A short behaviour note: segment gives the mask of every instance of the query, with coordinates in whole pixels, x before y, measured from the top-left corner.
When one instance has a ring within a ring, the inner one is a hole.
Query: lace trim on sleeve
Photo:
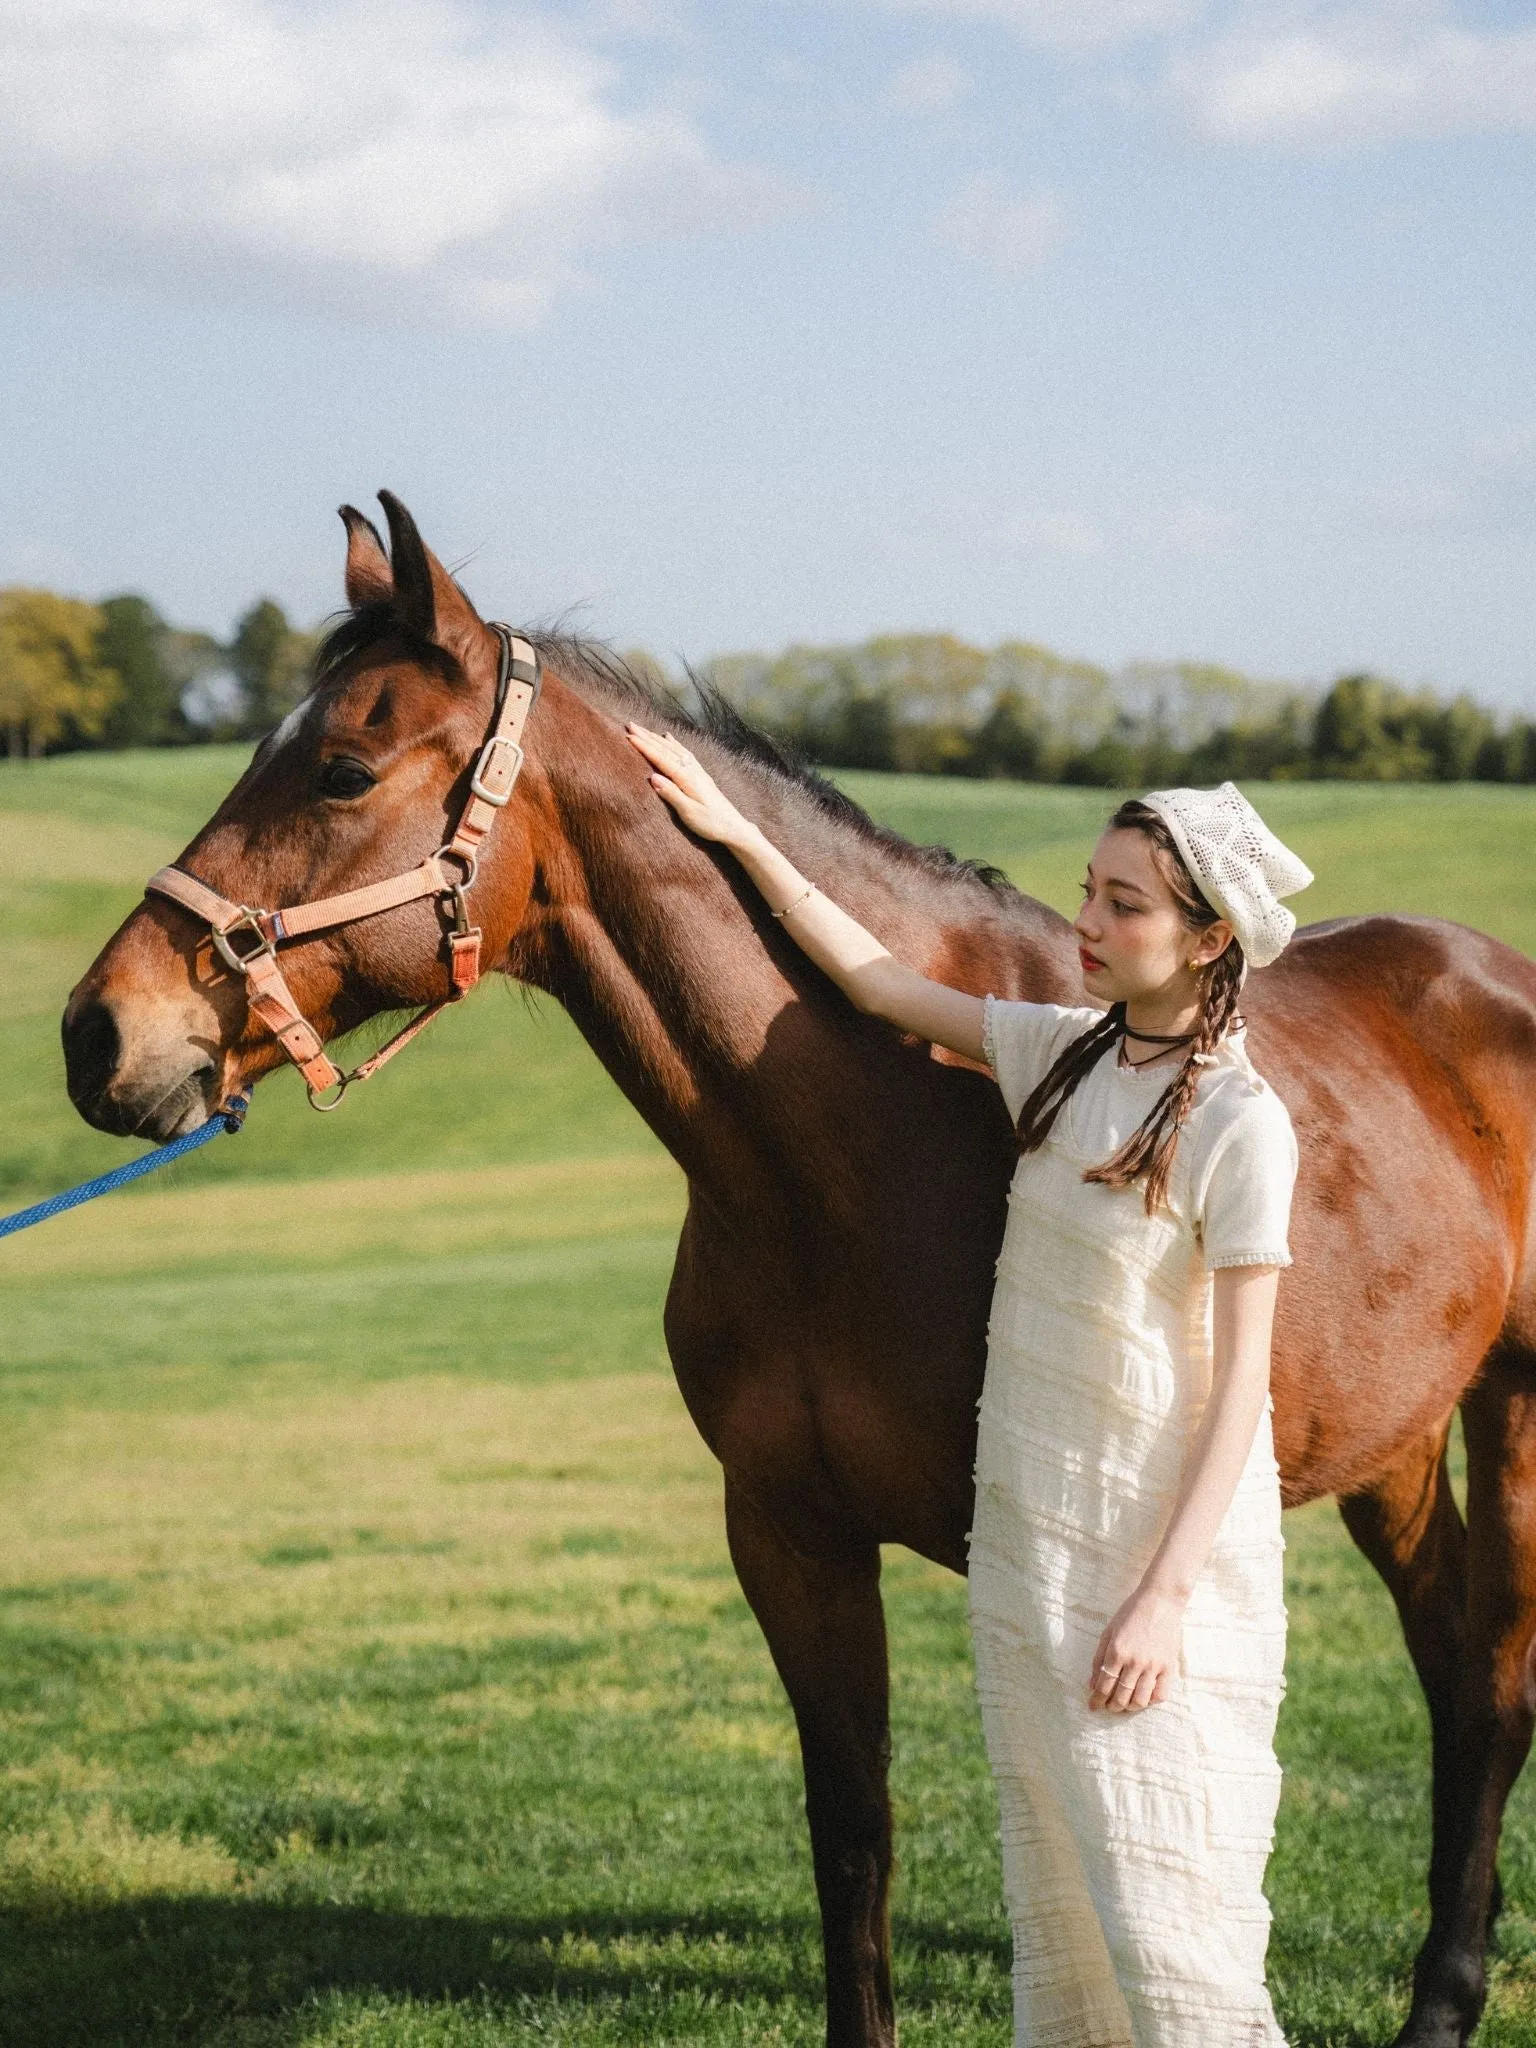
[[[1209,1261],[1209,1269],[1213,1271],[1232,1268],[1270,1266],[1280,1268],[1288,1267],[1294,1262],[1288,1249],[1263,1251],[1235,1252],[1217,1256]]]
[[[983,1056],[995,1079],[997,1075],[997,1055],[995,1031],[996,996],[989,992],[984,999],[982,1040]]]

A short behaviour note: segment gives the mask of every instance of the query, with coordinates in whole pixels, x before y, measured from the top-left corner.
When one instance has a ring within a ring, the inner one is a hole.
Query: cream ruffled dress
[[[1168,1699],[1136,1715],[1088,1710],[1091,1661],[1104,1626],[1136,1585],[1167,1525],[1211,1381],[1211,1268],[1249,1264],[1284,1266],[1297,1149],[1286,1109],[1253,1069],[1236,1034],[1204,1070],[1176,1152],[1168,1208],[1148,1218],[1141,1187],[1115,1191],[1082,1181],[1137,1129],[1172,1075],[1168,1064],[1138,1075],[1106,1053],[1066,1104],[1042,1150],[1019,1160],[998,1267],[979,1431],[969,1583],[978,1683],[987,1746],[999,1788],[1005,1885],[1014,1938],[1015,2043],[1040,2048],[1284,2048],[1263,1979],[1270,1913],[1261,1887],[1280,1787],[1272,1740],[1282,1688],[1285,1627],[1278,1479],[1267,1412],[1185,1619],[1182,1662]],[[987,999],[986,1054],[1013,1117],[1062,1049],[1102,1013]]]

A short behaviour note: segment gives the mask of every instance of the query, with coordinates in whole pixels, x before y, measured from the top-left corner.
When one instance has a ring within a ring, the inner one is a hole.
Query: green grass
[[[717,1477],[667,1377],[658,1318],[682,1196],[679,1177],[557,1012],[492,987],[449,1018],[336,1119],[313,1119],[285,1078],[265,1085],[250,1126],[154,1182],[0,1246],[0,2041],[22,2048],[289,2048],[289,2044],[812,2043],[820,2039],[818,1941],[790,1715],[724,1556]],[[1292,1632],[1271,1974],[1294,2048],[1354,2048],[1391,2038],[1423,1920],[1427,1786],[1424,1717],[1386,1598],[1324,1506],[1289,1519]],[[235,770],[236,755],[203,752],[0,767],[0,1173],[17,1200],[122,1156],[77,1123],[63,1098],[55,1022],[65,993],[155,865],[178,848]],[[895,1670],[896,1948],[904,2042],[962,2047],[1008,2040],[1007,1937],[959,1584],[918,1559],[892,1552],[887,1571]],[[1263,791],[1264,809],[1320,872],[1312,914],[1385,906],[1449,911],[1536,947],[1535,791],[1296,787]],[[994,860],[1064,908],[1108,799],[1100,793],[849,777],[863,798],[903,829]],[[1536,2032],[1536,1804],[1518,1788],[1505,1845],[1506,1913],[1483,2048],[1530,2042]]]

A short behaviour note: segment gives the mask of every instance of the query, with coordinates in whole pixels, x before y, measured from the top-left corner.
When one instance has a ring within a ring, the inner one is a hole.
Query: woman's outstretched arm
[[[933,981],[899,962],[871,934],[804,877],[749,819],[745,818],[688,750],[673,738],[630,723],[626,736],[651,766],[650,784],[694,833],[729,849],[802,951],[830,977],[859,1010],[888,1019],[902,1031],[946,1047],[966,1057],[982,1060],[983,1000]]]

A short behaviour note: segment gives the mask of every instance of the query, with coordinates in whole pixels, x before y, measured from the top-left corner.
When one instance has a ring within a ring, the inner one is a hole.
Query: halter
[[[320,1111],[338,1108],[350,1084],[370,1078],[451,1003],[461,999],[480,979],[482,932],[470,919],[466,896],[477,878],[479,853],[500,811],[507,805],[525,760],[521,737],[541,688],[541,665],[535,648],[503,623],[490,622],[500,644],[495,704],[490,727],[471,774],[470,790],[451,838],[416,869],[339,895],[271,911],[233,903],[175,865],[152,875],[145,890],[173,901],[209,925],[213,947],[232,972],[244,977],[249,1008],[273,1034],[305,1080],[311,1106]],[[424,897],[437,898],[448,936],[449,993],[426,1006],[379,1050],[350,1072],[341,1072],[327,1056],[323,1040],[298,1007],[277,960],[279,944],[370,917]],[[318,1099],[333,1087],[339,1091],[331,1102]]]

